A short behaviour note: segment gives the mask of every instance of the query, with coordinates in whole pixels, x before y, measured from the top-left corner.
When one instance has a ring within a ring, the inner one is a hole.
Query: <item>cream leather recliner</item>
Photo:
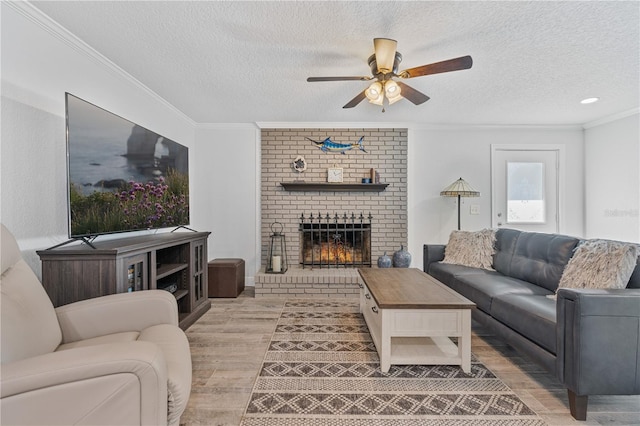
[[[0,423],[4,425],[40,424],[45,425],[177,425],[189,399],[192,377],[190,349],[186,336],[178,326],[177,304],[173,295],[163,289],[113,295],[86,300],[55,308],[35,274],[23,259],[14,237],[1,224],[0,237],[1,249],[0,308],[1,312]]]

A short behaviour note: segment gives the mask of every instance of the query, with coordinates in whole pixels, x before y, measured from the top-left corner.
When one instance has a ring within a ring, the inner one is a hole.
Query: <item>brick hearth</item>
[[[344,268],[342,269],[291,269],[283,274],[266,274],[263,268],[255,277],[255,297],[268,296],[304,297],[313,298],[326,298],[330,297],[359,298],[359,275],[356,268]]]

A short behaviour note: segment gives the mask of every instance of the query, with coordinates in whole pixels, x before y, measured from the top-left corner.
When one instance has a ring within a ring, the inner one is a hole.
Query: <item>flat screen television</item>
[[[70,238],[85,238],[110,233],[183,226],[189,225],[189,191],[188,148],[66,92],[66,124],[68,191],[68,226]]]

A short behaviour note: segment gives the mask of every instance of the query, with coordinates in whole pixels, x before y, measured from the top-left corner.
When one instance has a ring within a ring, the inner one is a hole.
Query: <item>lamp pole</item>
[[[458,230],[462,229],[461,228],[461,195],[459,194],[457,195],[458,205]]]

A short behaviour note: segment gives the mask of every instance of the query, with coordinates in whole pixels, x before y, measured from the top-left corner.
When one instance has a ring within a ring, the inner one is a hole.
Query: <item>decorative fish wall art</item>
[[[330,137],[327,138],[323,141],[316,141],[307,137],[305,138],[309,140],[324,152],[340,153],[344,155],[348,151],[352,149],[357,148],[363,152],[367,153],[364,147],[363,142],[364,136],[359,139],[358,143],[346,144],[340,143],[332,141]]]

